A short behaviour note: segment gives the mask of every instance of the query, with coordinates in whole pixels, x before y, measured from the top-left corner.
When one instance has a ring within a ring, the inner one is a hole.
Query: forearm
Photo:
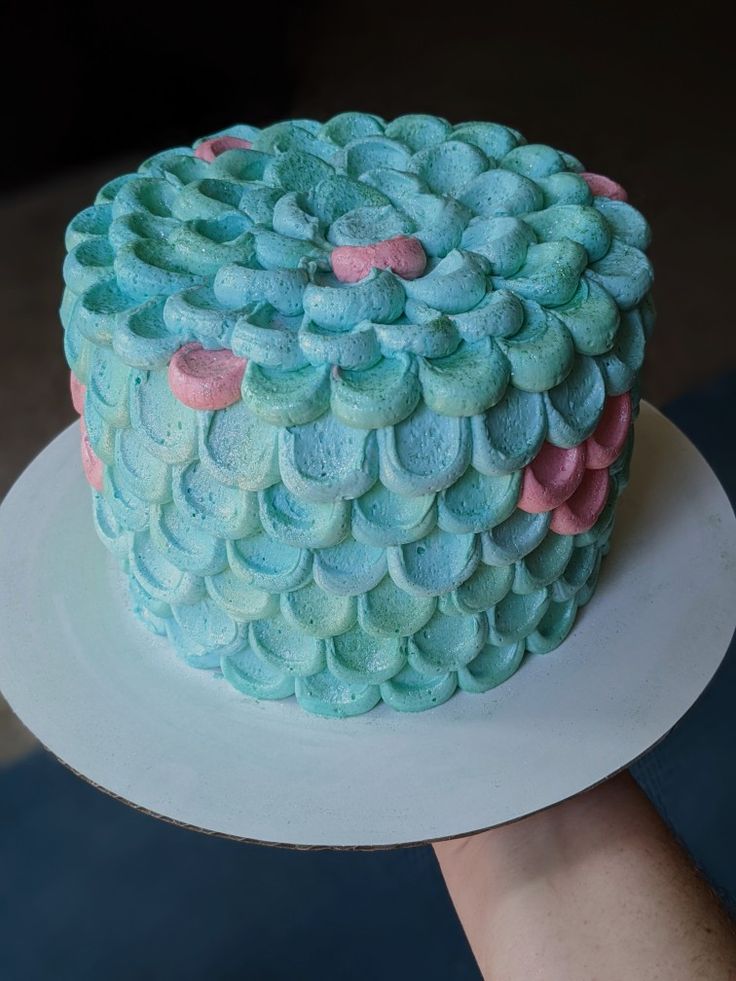
[[[483,974],[494,981],[609,981],[624,979],[682,981],[736,979],[736,939],[722,911],[628,773],[567,802],[516,823],[465,839],[435,844],[435,850],[449,890]]]

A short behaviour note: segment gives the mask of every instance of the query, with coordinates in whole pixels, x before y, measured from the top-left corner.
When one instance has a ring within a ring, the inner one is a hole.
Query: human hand
[[[434,843],[434,850],[454,904],[483,975],[501,981],[646,981],[661,978],[670,981],[734,981],[736,977],[736,942],[733,929],[708,886],[700,878],[630,774],[624,773],[582,794],[519,821],[469,837]]]

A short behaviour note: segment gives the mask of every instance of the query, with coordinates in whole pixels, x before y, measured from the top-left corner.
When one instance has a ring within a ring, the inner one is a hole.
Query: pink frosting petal
[[[521,494],[518,503],[519,508],[529,513],[537,513],[551,511],[569,498],[576,490],[580,484],[585,470],[585,450],[583,444],[566,450],[545,442],[535,458],[524,470]]]
[[[76,377],[73,372],[70,372],[70,387],[72,403],[77,414],[82,415],[84,407],[86,392],[86,388]]]
[[[238,401],[241,396],[241,385],[247,362],[228,349],[207,350],[195,342],[183,346],[174,355],[169,365],[168,376],[170,389],[179,401],[193,409],[212,410],[224,408]]]
[[[103,486],[103,477],[104,467],[102,462],[97,456],[91,446],[83,416],[80,420],[81,454],[82,464],[86,479],[90,485],[99,492],[102,492]]]
[[[578,488],[570,498],[553,511],[549,529],[559,534],[574,535],[588,531],[595,523],[604,508],[608,495],[610,480],[608,470],[586,470]]]
[[[336,278],[342,282],[354,283],[368,275],[372,268],[389,269],[402,278],[410,280],[421,276],[426,267],[427,258],[421,243],[414,237],[402,235],[373,244],[364,246],[339,246],[332,250],[330,260]]]
[[[251,141],[230,136],[222,136],[207,140],[199,144],[195,150],[194,155],[198,158],[209,163],[213,162],[217,156],[229,150],[236,149],[250,149],[252,145]]]
[[[632,415],[631,399],[628,392],[621,395],[609,397],[606,400],[601,418],[594,432],[585,442],[587,457],[586,466],[590,469],[600,470],[608,468],[621,453],[628,434]]]
[[[585,180],[594,196],[601,196],[620,201],[628,201],[628,194],[622,186],[608,177],[590,172],[583,172],[578,175]]]

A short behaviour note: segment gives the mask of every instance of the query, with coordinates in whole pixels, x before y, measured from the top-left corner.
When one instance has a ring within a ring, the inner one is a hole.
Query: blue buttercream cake
[[[337,717],[364,713],[382,701],[402,712],[437,707],[456,692],[483,693],[516,672],[527,653],[548,653],[563,641],[594,589],[611,534],[617,499],[626,483],[638,398],[637,381],[653,319],[647,224],[614,180],[588,172],[569,154],[528,142],[508,126],[410,115],[388,122],[374,115],[347,112],[324,123],[301,119],[259,129],[241,124],[191,146],[164,151],[110,184],[68,226],[62,318],[74,403],[81,416],[82,457],[99,536],[126,571],[135,614],[192,666],[218,672],[234,687],[257,700],[295,697],[306,711]]]

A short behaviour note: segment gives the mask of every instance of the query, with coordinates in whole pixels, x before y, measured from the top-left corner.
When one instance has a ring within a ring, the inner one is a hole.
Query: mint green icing
[[[307,711],[338,718],[366,712],[382,700],[399,711],[437,707],[457,690],[483,693],[517,671],[526,653],[545,654],[562,642],[593,592],[614,524],[616,502],[627,481],[631,439],[612,466],[610,499],[593,528],[574,537],[550,531],[550,516],[518,510],[523,470],[546,440],[560,447],[578,446],[597,428],[606,397],[629,391],[638,405],[638,377],[654,318],[646,220],[630,204],[592,195],[574,156],[540,144],[529,144],[511,127],[478,121],[455,124],[431,115],[407,115],[391,121],[351,111],[327,121],[295,120],[260,129],[240,124],[221,133],[252,141],[252,149],[229,150],[207,164],[189,146],[163,151],[104,187],[67,228],[61,313],[67,362],[86,390],[84,418],[91,447],[103,465],[103,492],[93,492],[95,527],[129,576],[133,610],[151,630],[166,635],[187,664],[220,672],[243,694],[262,700],[295,696]],[[222,410],[193,410],[175,399],[168,384],[168,363],[180,346],[193,342],[247,359],[239,401]],[[427,254],[426,270],[411,281],[383,268],[352,284],[336,280],[329,259],[334,247],[368,245],[400,235],[414,236]]]

